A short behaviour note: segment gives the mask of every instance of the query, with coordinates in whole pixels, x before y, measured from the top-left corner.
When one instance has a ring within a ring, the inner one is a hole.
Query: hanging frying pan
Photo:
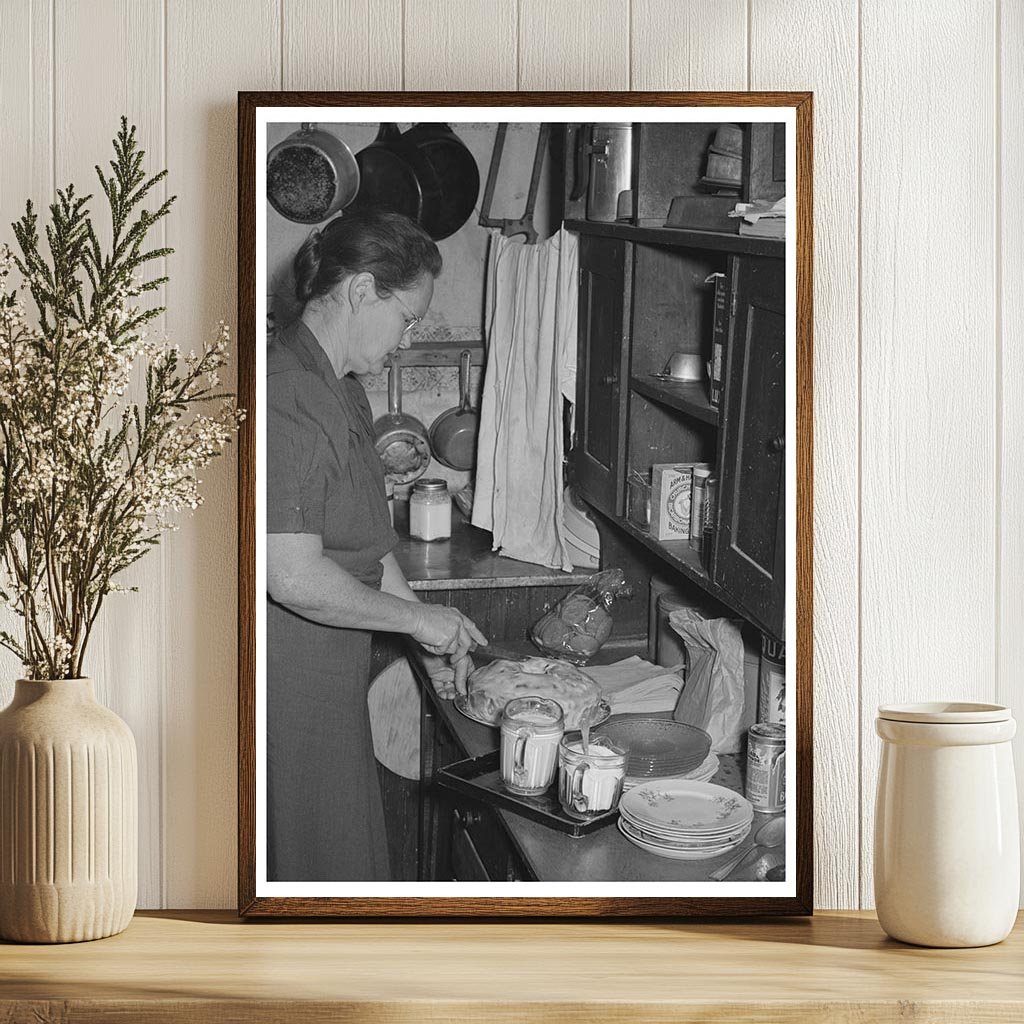
[[[403,214],[421,223],[425,203],[434,197],[437,187],[432,169],[416,151],[405,145],[397,124],[382,122],[376,139],[354,156],[361,176],[359,190],[352,204],[352,208],[386,208]]]
[[[431,455],[427,431],[422,422],[414,416],[403,413],[401,407],[401,372],[399,352],[394,352],[390,358],[389,385],[389,412],[374,420],[375,448],[381,459],[386,473],[397,484],[409,483],[419,477],[426,471]]]
[[[294,132],[271,149],[267,159],[267,197],[274,209],[289,220],[306,224],[320,223],[348,205],[356,195],[360,185],[360,175],[356,160],[348,146],[334,134],[318,128],[315,123],[303,123],[298,131]]]
[[[434,240],[441,240],[453,234],[466,222],[473,211],[479,195],[480,183],[479,172],[475,158],[463,141],[458,137],[447,123],[417,123],[400,137],[404,144],[427,162],[436,182],[434,194],[426,196],[420,222]]]
[[[470,470],[474,466],[476,457],[476,445],[479,422],[477,412],[472,409],[470,401],[470,374],[471,354],[469,350],[463,350],[460,356],[460,405],[444,412],[431,424],[429,439],[434,458],[449,468],[457,470]]]

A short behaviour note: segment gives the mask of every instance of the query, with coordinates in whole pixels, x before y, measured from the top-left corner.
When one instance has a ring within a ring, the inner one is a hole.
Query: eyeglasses
[[[403,329],[403,334],[408,332],[424,318],[414,313],[398,296],[396,292],[391,294],[396,300],[409,317]]]

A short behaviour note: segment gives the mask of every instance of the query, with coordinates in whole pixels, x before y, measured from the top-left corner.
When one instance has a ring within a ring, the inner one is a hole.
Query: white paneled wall
[[[45,205],[57,184],[93,189],[92,164],[106,160],[121,111],[137,125],[152,168],[169,167],[168,189],[179,197],[163,232],[172,246],[163,330],[187,347],[235,314],[235,93],[255,89],[810,89],[816,93],[815,478],[816,887],[819,907],[871,905],[871,811],[878,751],[871,721],[878,702],[952,695],[1024,705],[1024,211],[1024,5],[1008,0],[936,0],[926,5],[884,0],[272,0],[0,0],[0,225],[18,216],[27,197]],[[142,782],[141,906],[233,907],[235,898],[235,467],[233,451],[205,474],[205,506],[131,573],[140,594],[110,600],[88,666],[105,700],[129,721],[138,739]],[[18,666],[0,657],[0,699],[7,701]]]

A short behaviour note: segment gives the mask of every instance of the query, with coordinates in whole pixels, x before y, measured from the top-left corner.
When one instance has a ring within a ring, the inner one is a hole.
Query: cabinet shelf
[[[738,608],[735,597],[712,581],[704,569],[699,552],[689,546],[688,541],[659,541],[624,518],[604,516],[611,522],[659,556],[668,564],[680,572],[704,591],[769,635],[774,635],[777,631],[751,613]]]
[[[786,249],[785,239],[767,238],[688,228],[668,228],[661,226],[650,226],[568,219],[563,224],[568,231],[651,244],[692,248],[728,253],[784,258]]]
[[[700,381],[688,381],[678,382],[633,376],[630,380],[631,389],[648,398],[716,427],[719,422],[719,409],[710,405],[708,398],[705,383]]]

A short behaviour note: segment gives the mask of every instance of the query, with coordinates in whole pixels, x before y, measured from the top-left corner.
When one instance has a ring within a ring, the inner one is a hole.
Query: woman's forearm
[[[389,551],[381,560],[383,568],[383,574],[380,589],[384,592],[408,601],[420,601],[419,595],[410,586],[393,553]]]
[[[474,623],[455,608],[421,603],[414,598],[409,599],[365,586],[323,553],[322,538],[309,534],[267,534],[267,592],[271,599],[311,621],[331,626],[407,633],[431,654],[452,656],[453,663],[465,666],[468,652],[478,645],[487,645],[487,639]],[[401,590],[408,587],[396,563],[390,559],[386,568],[389,586]]]
[[[418,603],[365,585],[328,557],[322,557],[303,567],[304,571],[278,576],[267,589],[274,600],[305,618],[325,625],[415,634],[418,627]]]

